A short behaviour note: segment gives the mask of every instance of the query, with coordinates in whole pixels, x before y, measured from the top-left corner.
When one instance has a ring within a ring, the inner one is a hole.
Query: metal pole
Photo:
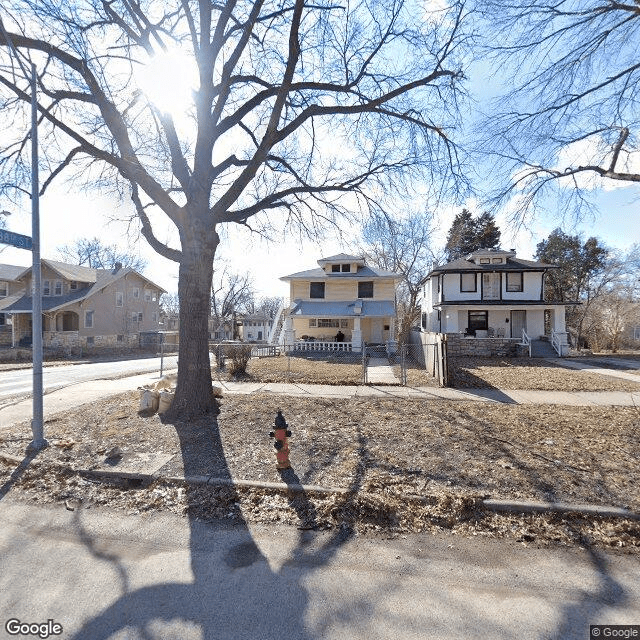
[[[40,247],[39,198],[38,151],[37,122],[37,100],[36,67],[32,62],[31,69],[31,122],[32,164],[31,173],[32,183],[31,187],[32,211],[32,273],[34,288],[33,293],[32,316],[33,389],[33,418],[31,423],[33,439],[28,448],[36,451],[46,447],[48,443],[44,437],[43,420],[43,383],[42,318],[42,301]]]

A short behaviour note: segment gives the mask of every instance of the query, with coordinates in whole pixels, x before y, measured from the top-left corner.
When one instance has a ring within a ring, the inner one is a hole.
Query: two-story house
[[[515,252],[498,249],[478,250],[467,257],[434,268],[427,276],[423,290],[422,311],[422,331],[446,334],[456,334],[471,338],[500,338],[520,341],[535,340],[547,337],[562,341],[562,355],[567,349],[565,327],[565,306],[572,303],[547,302],[544,298],[544,278],[547,271],[556,267],[550,264],[517,258]]]
[[[160,313],[159,296],[166,291],[132,269],[117,264],[113,270],[96,269],[43,259],[41,265],[43,328],[43,347],[90,347],[132,346],[138,344],[139,334],[146,331],[158,331],[160,327]],[[32,339],[32,269],[23,269],[16,281],[21,284],[21,292],[0,302],[0,313],[11,314],[12,322],[12,344],[30,344]]]
[[[273,324],[273,319],[268,317],[263,311],[262,313],[246,314],[239,320],[240,324],[241,334],[242,339],[246,341],[254,341],[259,342],[266,341],[270,335]]]
[[[291,305],[285,314],[284,329],[284,343],[295,347],[298,342],[313,343],[313,348],[320,348],[324,345],[344,344],[348,350],[360,351],[363,342],[378,344],[393,342],[395,338],[396,300],[396,288],[401,275],[368,266],[362,258],[346,254],[340,254],[318,260],[318,268],[285,276],[279,279],[289,282]]]

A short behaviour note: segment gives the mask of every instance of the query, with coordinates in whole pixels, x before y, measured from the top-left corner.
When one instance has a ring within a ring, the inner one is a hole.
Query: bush
[[[252,349],[251,345],[230,345],[225,348],[225,355],[231,362],[229,371],[231,375],[235,376],[244,375],[246,374],[248,364],[251,358],[251,353]]]

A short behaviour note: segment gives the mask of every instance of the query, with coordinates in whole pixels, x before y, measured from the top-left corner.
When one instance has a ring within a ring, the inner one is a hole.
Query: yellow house
[[[368,266],[362,258],[345,254],[339,254],[318,260],[318,268],[281,277],[283,281],[289,282],[291,303],[284,317],[283,343],[288,347],[297,350],[333,350],[360,351],[363,343],[375,344],[394,343],[395,337],[396,302],[396,288],[401,275]]]

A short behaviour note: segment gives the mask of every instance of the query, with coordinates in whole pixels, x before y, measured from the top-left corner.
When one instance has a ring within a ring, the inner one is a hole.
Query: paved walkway
[[[339,386],[300,384],[221,382],[213,381],[218,386],[222,386],[224,395],[249,395],[261,393],[280,394],[302,397],[347,398],[377,397],[396,398],[418,398],[430,400],[446,400],[488,402],[510,404],[545,404],[575,406],[631,406],[640,407],[640,392],[623,392],[619,391],[603,392],[534,391],[528,390],[474,389],[459,389],[428,387],[404,387],[396,385]],[[143,374],[114,380],[102,380],[75,384],[47,393],[44,397],[44,412],[45,418],[65,410],[96,401],[101,398],[155,383],[159,378],[158,374]],[[0,430],[32,417],[32,399],[23,398],[0,406]]]
[[[589,372],[631,381],[640,383],[640,375],[636,368],[635,372],[617,369],[607,368],[575,360],[560,358],[549,359],[556,365],[578,370],[585,370]],[[638,364],[633,361],[626,361],[631,363]]]
[[[372,357],[368,359],[367,370],[367,381],[371,384],[375,385],[382,384],[400,384],[399,380],[395,375],[392,366],[390,366],[388,358],[384,357]]]

